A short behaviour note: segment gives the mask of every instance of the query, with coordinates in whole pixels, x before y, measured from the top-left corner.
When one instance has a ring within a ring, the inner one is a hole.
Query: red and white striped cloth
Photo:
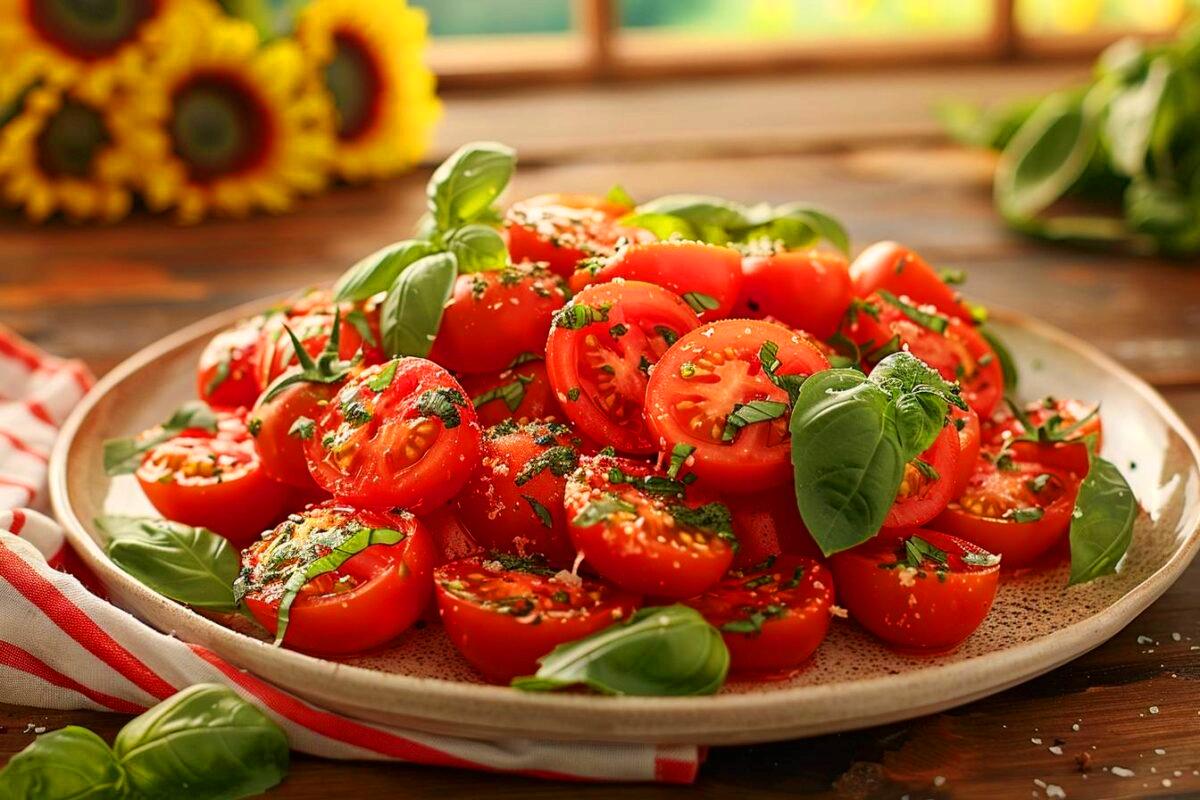
[[[45,356],[0,325],[0,702],[58,709],[84,708],[136,714],[189,685],[206,682],[224,683],[271,715],[286,731],[294,750],[328,758],[388,760],[512,773],[560,780],[693,782],[702,756],[699,747],[556,742],[521,739],[486,741],[422,733],[358,721],[318,708],[231,665],[211,651],[156,631],[88,590],[71,571],[93,582],[66,543],[60,526],[44,513],[48,454],[60,424],[91,385],[91,377],[82,363]]]

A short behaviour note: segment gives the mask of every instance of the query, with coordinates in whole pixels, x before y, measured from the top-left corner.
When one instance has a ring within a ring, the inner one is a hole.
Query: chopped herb
[[[649,376],[651,367],[654,366],[644,354],[639,357],[638,369],[646,375]]]
[[[578,387],[574,387],[569,389],[567,393],[567,399],[572,402],[576,401],[580,398],[581,391]]]
[[[636,506],[610,494],[602,498],[589,502],[575,517],[572,521],[572,525],[579,527],[589,527],[608,520],[612,515],[619,513],[635,514]]]
[[[210,396],[228,379],[231,373],[231,354],[226,352],[219,361],[212,376],[205,386],[205,395]]]
[[[573,302],[568,304],[555,313],[553,320],[554,326],[561,328],[575,330],[581,329],[595,323],[607,321],[611,305],[593,306]]]
[[[421,414],[427,417],[439,417],[446,429],[452,429],[461,424],[461,416],[458,407],[464,407],[468,405],[467,401],[457,389],[442,387],[423,392],[416,400],[416,405]]]
[[[948,564],[947,553],[921,537],[914,535],[907,538],[904,543],[905,558],[901,560],[911,568],[920,569],[927,560],[943,567]]]
[[[549,567],[542,556],[530,556],[524,557],[492,550],[485,561],[485,566],[490,562],[494,562],[506,571],[520,572],[548,577],[557,574],[557,570]]]
[[[966,272],[960,269],[943,269],[938,272],[941,281],[949,285],[960,285],[966,282]]]
[[[727,506],[719,502],[712,502],[696,507],[692,507],[680,504],[670,506],[668,510],[677,522],[689,526],[714,533],[719,537],[729,542],[736,552],[738,545],[737,540],[733,533],[731,514]]]
[[[798,586],[805,573],[805,565],[799,565],[794,569],[792,577],[780,585],[780,589],[792,589]]]
[[[777,386],[787,392],[789,399],[789,403],[794,403],[806,376],[798,375],[781,375],[776,372],[782,365],[778,357],[778,345],[774,342],[769,340],[764,342],[760,348],[758,355],[764,374]]]
[[[252,437],[257,437],[263,426],[263,420],[258,417],[251,417],[247,423],[247,430]]]
[[[288,430],[288,435],[306,441],[312,439],[314,434],[315,426],[314,420],[305,416],[298,416]]]
[[[615,449],[611,446],[607,446],[599,451],[598,455],[612,457],[616,455]]]
[[[352,427],[359,427],[372,419],[372,414],[358,397],[345,401],[340,404],[340,410],[346,423]]]
[[[549,510],[536,499],[528,495],[522,495],[522,497],[526,502],[545,528],[553,528],[553,519]]]
[[[560,590],[555,592],[551,596],[551,600],[556,603],[561,604],[568,604],[570,601],[570,596],[566,591]]]
[[[720,307],[720,303],[714,298],[708,295],[697,292],[687,292],[682,295],[682,299],[686,301],[691,308],[698,314],[708,311],[714,310]]]
[[[579,455],[573,448],[563,445],[559,445],[550,448],[529,459],[515,477],[514,482],[516,486],[521,486],[528,482],[547,469],[556,477],[563,477],[570,474],[578,467]]]
[[[680,376],[687,379],[693,378],[696,373],[696,368],[694,362],[686,361],[680,365]]]
[[[1029,507],[1027,508],[1014,508],[1006,510],[1002,516],[1003,519],[1010,519],[1019,523],[1024,523],[1035,522],[1042,519],[1044,515],[1044,509],[1037,507]]]
[[[387,389],[393,382],[399,362],[398,360],[392,360],[387,363],[379,372],[367,381],[368,388],[377,393],[381,393]]]
[[[857,321],[857,318],[860,313],[865,314],[874,320],[879,321],[881,312],[878,306],[866,300],[859,298],[853,298],[846,312],[846,321],[851,324]]]
[[[937,470],[930,464],[920,459],[917,459],[912,462],[914,466],[927,480],[934,481],[938,480],[940,476]]]
[[[764,574],[754,578],[750,579],[742,583],[742,587],[746,589],[754,589],[773,583],[775,579],[773,575],[769,574]]]
[[[745,404],[737,403],[726,419],[722,440],[728,442],[733,441],[739,431],[746,426],[777,419],[785,415],[789,404],[777,401],[757,400]]]
[[[526,386],[534,380],[534,376],[526,375],[516,375],[513,381],[493,388],[473,398],[471,403],[477,408],[499,399],[504,403],[510,413],[515,413],[525,398]]]
[[[512,362],[508,365],[509,369],[534,361],[539,361],[543,360],[543,357],[531,352],[524,352],[515,357]]]
[[[686,461],[694,452],[696,447],[690,444],[676,443],[672,449],[667,476],[670,478],[677,478],[680,470]]]
[[[724,632],[752,635],[761,633],[764,622],[784,616],[786,609],[773,603],[758,610],[745,609],[747,616],[743,619],[733,620],[722,625],[720,629]]]
[[[1047,484],[1053,477],[1050,473],[1043,473],[1030,480],[1026,484],[1030,491],[1036,494],[1041,492],[1045,488]]]
[[[678,340],[679,336],[677,332],[666,326],[662,325],[657,325],[654,329],[657,334],[661,337],[668,346],[672,345]]]
[[[881,360],[901,350],[901,339],[897,333],[888,340],[878,347],[870,351],[866,356],[866,360],[873,363]]]
[[[901,299],[886,290],[879,289],[875,292],[887,302],[898,309],[911,320],[938,333],[944,334],[949,326],[949,318],[936,312],[926,311],[916,305]]]
[[[610,335],[614,338],[618,338],[624,336],[629,330],[628,326],[622,323],[618,323],[610,327],[609,330]]]
[[[972,566],[978,566],[989,567],[1000,563],[1001,557],[987,552],[968,552],[963,555],[962,559],[965,564]]]

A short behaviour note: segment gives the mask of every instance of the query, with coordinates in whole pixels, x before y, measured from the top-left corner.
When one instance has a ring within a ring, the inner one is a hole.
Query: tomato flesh
[[[643,229],[623,226],[618,221],[630,208],[591,195],[553,194],[539,196],[513,204],[506,214],[505,233],[511,258],[515,261],[545,262],[554,273],[565,278],[571,276],[580,261],[588,258],[611,256],[622,243],[654,241],[653,235]]]

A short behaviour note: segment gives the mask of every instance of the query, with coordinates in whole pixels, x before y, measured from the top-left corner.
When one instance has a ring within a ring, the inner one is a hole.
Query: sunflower
[[[440,108],[434,92],[434,76],[422,61],[426,30],[425,13],[406,6],[402,0],[314,0],[300,14],[295,34],[333,102],[336,112],[335,171],[344,179],[354,181],[390,176],[416,163],[425,152]]]
[[[104,103],[121,82],[134,82],[144,68],[148,49],[162,39],[164,30],[175,24],[189,10],[207,5],[207,0],[0,0],[0,72],[18,69],[34,71],[49,84],[61,86],[71,85],[74,96],[93,103]]]
[[[157,55],[153,68],[120,104],[117,124],[132,137],[146,167],[139,172],[138,182],[149,206],[156,210],[174,208],[182,222],[196,222],[211,211],[239,217],[259,208],[278,213],[289,208],[298,193],[315,192],[324,186],[332,145],[332,109],[311,76],[296,42],[282,39],[261,47],[255,27],[243,21],[210,15]]]
[[[127,184],[135,164],[127,139],[119,133],[108,112],[75,94],[53,87],[37,85],[23,92],[12,104],[11,120],[0,130],[0,193],[7,204],[23,208],[30,219],[39,222],[60,210],[73,220],[91,220],[116,221],[128,212],[132,200]]]

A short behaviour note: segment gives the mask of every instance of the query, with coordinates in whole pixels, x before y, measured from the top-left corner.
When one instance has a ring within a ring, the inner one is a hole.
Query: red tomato
[[[564,425],[535,423],[520,427],[510,421],[489,429],[484,434],[481,462],[454,502],[464,525],[485,548],[524,556],[543,555],[552,565],[570,567],[576,553],[567,532],[564,492],[567,477],[578,467],[580,442]]]
[[[664,453],[681,444],[694,447],[692,470],[697,477],[723,492],[750,492],[781,485],[791,478],[790,441],[788,430],[788,392],[773,381],[759,359],[763,346],[769,342],[776,346],[776,376],[809,375],[829,367],[828,360],[807,338],[774,323],[755,320],[727,320],[703,326],[684,336],[665,353],[651,375],[646,394],[646,423]],[[749,403],[777,413],[774,418],[734,430],[727,421],[738,409]]]
[[[528,352],[542,354],[554,312],[562,306],[566,297],[562,280],[542,267],[531,264],[520,264],[500,271],[480,272],[459,276],[429,357],[447,368],[461,372],[492,372],[506,368],[517,357]]]
[[[959,445],[958,467],[954,484],[951,491],[950,498],[955,499],[961,496],[974,472],[976,462],[981,451],[981,428],[978,415],[973,411],[964,411],[951,405],[950,411],[952,422],[958,430],[959,438]]]
[[[260,385],[256,368],[261,331],[266,321],[264,317],[260,316],[242,322],[232,328],[217,334],[207,345],[200,358],[197,375],[198,396],[213,408],[230,410],[242,407],[251,407],[264,387]]]
[[[736,541],[732,535],[728,509],[718,502],[696,507],[687,504],[681,495],[649,489],[645,479],[662,480],[650,467],[640,462],[604,456],[580,458],[580,468],[567,482],[565,497],[570,536],[576,548],[595,572],[623,588],[636,593],[678,599],[694,596],[715,584],[731,565]]]
[[[461,489],[479,462],[480,432],[474,409],[456,381],[444,369],[425,359],[406,357],[368,368],[342,387],[317,422],[313,437],[305,442],[305,450],[311,472],[318,485],[342,500],[368,508],[405,508],[421,514],[446,502]]]
[[[720,630],[731,655],[731,670],[738,672],[772,673],[797,668],[811,656],[825,637],[829,626],[834,597],[833,579],[828,569],[813,559],[786,555],[777,558],[771,557],[761,564],[743,571],[737,571],[687,604],[697,609],[709,623]]]
[[[462,376],[462,382],[465,390],[470,394],[481,425],[490,426],[512,419],[522,423],[543,420],[553,420],[562,416],[561,408],[550,385],[544,361],[538,358],[495,373]]]
[[[720,319],[730,315],[739,296],[743,282],[739,252],[730,248],[697,242],[663,241],[631,246],[622,250],[603,264],[578,270],[571,278],[571,290],[578,292],[588,285],[622,279],[651,283],[673,291],[689,303],[702,320]]]
[[[435,562],[437,566],[484,553],[484,549],[474,538],[466,528],[452,506],[446,505],[422,515],[419,519],[431,536],[435,551]]]
[[[208,528],[241,547],[256,538],[284,514],[288,492],[284,486],[268,477],[247,431],[244,416],[221,412],[218,434],[189,430],[149,450],[135,474],[150,503],[166,518],[189,525]]]
[[[325,654],[356,653],[386,644],[412,625],[420,616],[430,597],[434,555],[428,534],[411,513],[366,511],[330,501],[288,518],[265,537],[247,548],[242,556],[243,571],[234,588],[257,621],[272,634],[276,633],[280,605],[288,578],[339,548],[363,529],[395,531],[404,537],[395,544],[373,544],[351,556],[333,571],[322,573],[304,583],[290,608],[283,645],[302,651]]]
[[[724,500],[732,515],[733,531],[740,544],[733,563],[735,569],[746,569],[771,557],[787,553],[821,560],[823,556],[801,519],[792,486],[786,486],[749,494],[726,496]]]
[[[861,626],[891,645],[907,649],[948,650],[963,642],[983,621],[991,607],[998,586],[999,560],[971,543],[927,529],[909,529],[883,533],[856,548],[833,555],[830,562],[841,603]]]
[[[913,251],[895,242],[885,241],[870,246],[858,256],[850,267],[850,276],[853,282],[855,295],[864,299],[882,288],[898,296],[906,296],[916,303],[932,305],[940,312],[968,323],[972,321],[971,311],[963,302],[958,292],[944,282],[929,264]]]
[[[1001,458],[998,466],[994,459],[986,456],[976,461],[976,469],[963,494],[948,506],[933,524],[941,530],[966,540],[1002,557],[1004,567],[1016,567],[1027,565],[1049,550],[1068,533],[1080,480],[1069,472],[1041,464]]]
[[[958,479],[960,439],[956,425],[946,424],[932,445],[916,459],[905,466],[905,473],[897,497],[884,522],[884,527],[916,527],[924,524],[938,515],[952,499],[954,487]]]
[[[330,339],[335,319],[340,318],[338,349],[339,359],[350,360],[364,347],[364,339],[347,316],[353,308],[345,303],[337,315],[331,302],[327,305],[300,315],[290,311],[272,315],[263,327],[258,354],[258,379],[263,387],[267,387],[288,370],[299,363],[292,340],[286,330],[291,330],[308,354],[314,358],[324,350]],[[377,357],[381,359],[381,350],[368,346],[365,351],[371,354],[363,363],[377,363]],[[297,307],[306,309],[317,300],[306,296],[304,304]],[[378,342],[378,333],[372,332]]]
[[[546,262],[554,273],[565,278],[571,275],[580,261],[586,258],[611,256],[621,243],[654,241],[654,236],[644,229],[622,226],[617,220],[633,209],[590,195],[568,194],[541,195],[513,204],[506,214],[505,227],[510,257],[515,261]]]
[[[547,368],[550,382],[567,417],[588,437],[623,452],[647,454],[657,450],[657,441],[647,428],[642,413],[650,370],[673,342],[700,324],[695,314],[681,298],[666,289],[646,283],[629,281],[589,286],[557,314],[547,342]]]
[[[310,473],[305,456],[305,443],[315,434],[315,421],[321,417],[329,403],[341,385],[298,381],[287,386],[267,400],[267,393],[263,394],[252,410],[248,425],[264,469],[269,476],[278,481],[303,489],[317,490],[317,486]]]
[[[735,315],[753,318],[773,318],[790,327],[804,331],[821,340],[829,339],[837,330],[849,306],[853,293],[846,259],[836,252],[809,250],[743,258],[741,265],[744,280]]]
[[[584,637],[628,617],[639,605],[638,598],[601,582],[541,567],[537,562],[502,556],[471,558],[441,566],[435,572],[435,586],[439,610],[446,633],[466,659],[491,683],[507,684],[515,677],[536,673],[538,660],[557,646]]]
[[[1017,417],[1010,408],[999,409],[985,424],[982,434],[984,447],[992,453],[1004,447],[1016,460],[1037,462],[1069,471],[1081,476],[1089,471],[1089,456],[1085,439],[1095,436],[1095,449],[1100,450],[1102,442],[1102,427],[1097,405],[1088,405],[1078,400],[1048,397],[1028,403],[1022,410],[1024,420]]]

